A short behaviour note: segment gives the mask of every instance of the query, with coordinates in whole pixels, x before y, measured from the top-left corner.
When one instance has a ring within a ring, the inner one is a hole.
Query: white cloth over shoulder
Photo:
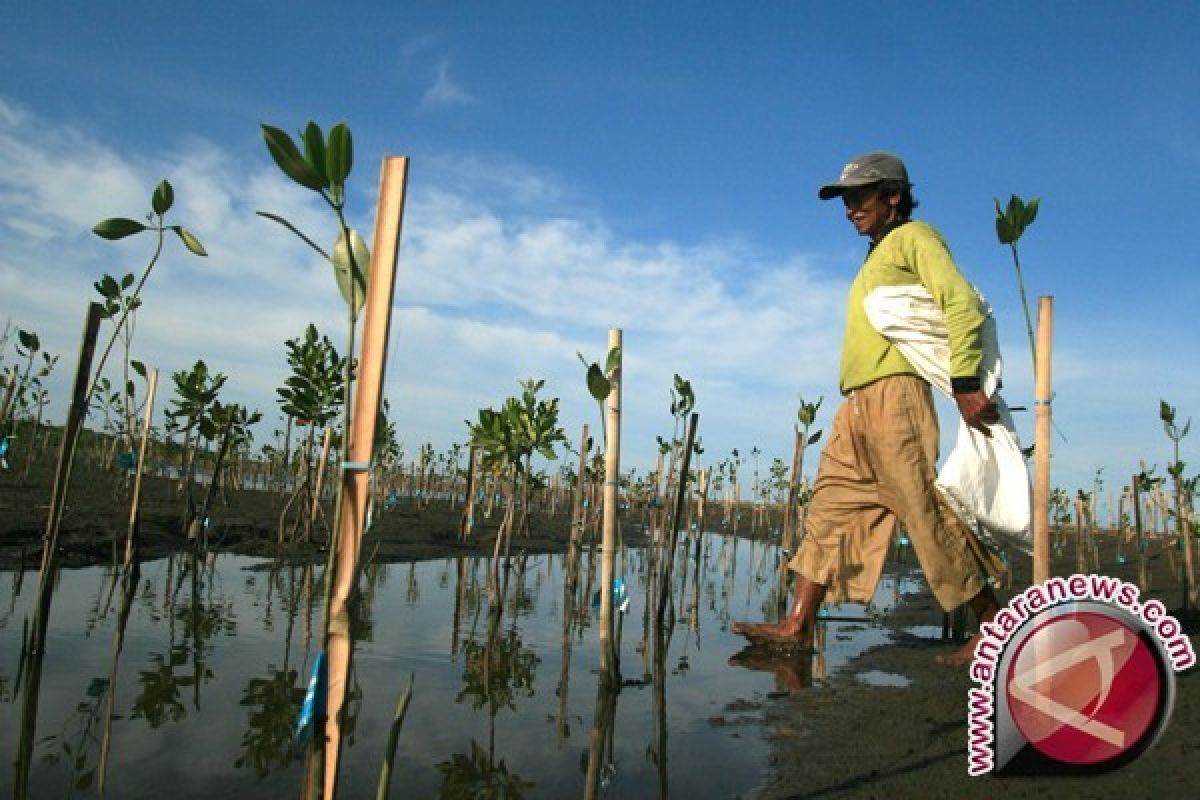
[[[949,502],[971,527],[978,530],[995,544],[1011,544],[1028,552],[1030,539],[1031,492],[1027,468],[1008,407],[996,392],[1003,370],[991,308],[980,296],[987,314],[981,333],[983,356],[980,372],[981,388],[994,400],[1000,423],[989,425],[990,437],[967,425],[960,417],[957,441],[938,474],[937,485]],[[879,287],[868,294],[863,303],[870,323],[894,344],[920,374],[948,397],[953,397],[950,376],[951,352],[944,313],[922,284]]]

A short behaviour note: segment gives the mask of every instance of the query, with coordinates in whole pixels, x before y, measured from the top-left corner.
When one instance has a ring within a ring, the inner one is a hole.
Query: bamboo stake
[[[376,422],[380,406],[395,284],[395,274],[404,203],[408,161],[407,157],[386,157],[382,165],[375,231],[363,321],[363,331],[351,429],[346,438],[346,460],[342,472],[343,509],[337,529],[337,552],[325,640],[329,668],[325,726],[327,739],[324,762],[324,799],[331,800],[336,797],[343,710],[353,646],[350,629],[350,605],[358,568],[359,553],[368,497],[368,466],[371,460]]]
[[[618,514],[618,484],[620,453],[621,394],[623,354],[622,349],[622,330],[610,328],[607,353],[617,348],[619,354],[616,367],[612,372],[610,392],[606,401],[606,442],[603,511],[600,627],[600,651],[602,680],[614,687],[619,683],[619,665],[613,639],[613,582],[615,566]]]
[[[152,368],[149,373],[146,406],[141,436],[137,466],[132,495],[129,523],[123,562],[128,565],[132,559],[136,543],[139,518],[140,491],[145,470],[145,463],[158,377],[158,368]]]
[[[1053,296],[1043,296],[1039,298],[1038,311],[1037,354],[1035,361],[1035,442],[1034,446],[1035,476],[1033,490],[1033,535],[1034,545],[1033,582],[1037,584],[1048,580],[1050,576],[1049,517],[1051,427],[1052,423],[1051,400],[1051,373]]]

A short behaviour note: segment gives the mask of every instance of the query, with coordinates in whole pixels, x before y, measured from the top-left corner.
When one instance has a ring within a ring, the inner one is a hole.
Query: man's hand
[[[971,427],[990,437],[990,432],[987,425],[999,423],[999,415],[995,405],[981,389],[973,392],[954,393],[954,399],[965,422]]]

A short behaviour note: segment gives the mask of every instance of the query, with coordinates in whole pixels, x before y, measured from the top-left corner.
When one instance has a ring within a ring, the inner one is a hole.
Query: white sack
[[[999,415],[999,423],[989,425],[990,437],[967,425],[960,417],[957,441],[938,474],[937,485],[952,506],[972,528],[978,529],[995,543],[1010,543],[1028,551],[1030,537],[1031,492],[1027,469],[1008,407],[996,392],[1003,370],[991,308],[983,301],[988,316],[981,330],[983,357],[980,373],[982,390],[992,398]],[[925,287],[916,285],[878,287],[864,299],[865,311],[872,325],[895,345],[918,372],[945,395],[953,399],[950,376],[950,348],[944,314]]]

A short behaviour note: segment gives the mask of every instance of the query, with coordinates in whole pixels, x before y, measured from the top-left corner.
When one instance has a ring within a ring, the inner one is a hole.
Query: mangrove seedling
[[[1010,247],[1014,262],[1018,285],[1031,351],[1031,358],[1036,372],[1036,345],[1021,267],[1017,243],[1028,226],[1032,224],[1037,215],[1039,204],[1039,198],[1034,198],[1027,204],[1014,194],[1010,198],[1005,208],[1001,210],[999,199],[994,198],[996,232],[999,242]]]
[[[36,333],[18,329],[17,334],[16,353],[23,363],[14,364],[0,372],[0,383],[3,387],[3,394],[0,398],[0,439],[12,433],[16,409],[22,406],[26,394],[41,385],[41,379],[47,377],[57,363],[58,356],[52,356],[40,348],[40,340]],[[40,352],[41,360],[35,370],[35,363]]]
[[[303,337],[285,341],[287,360],[293,373],[285,379],[284,386],[276,389],[280,408],[292,423],[307,430],[302,450],[303,478],[284,507],[284,513],[302,494],[307,499],[302,508],[307,509],[302,517],[307,540],[311,540],[313,499],[314,467],[313,455],[320,432],[335,418],[345,398],[346,359],[340,357],[329,339],[319,334],[315,326],[309,323]],[[284,523],[281,517],[281,535]]]
[[[173,206],[175,196],[171,184],[166,180],[162,180],[151,195],[151,212],[144,223],[128,218],[108,218],[96,224],[92,229],[95,234],[107,240],[114,241],[147,231],[153,232],[156,236],[155,250],[140,277],[135,280],[133,273],[127,273],[119,283],[107,274],[94,286],[104,299],[104,317],[115,320],[113,330],[97,365],[92,387],[103,372],[108,357],[115,342],[125,329],[130,317],[141,305],[141,293],[151,272],[161,256],[167,231],[175,233],[188,251],[198,256],[207,256],[207,252],[195,235],[181,225],[165,225],[165,216]],[[125,341],[127,354],[132,334],[127,332]]]
[[[1184,462],[1180,460],[1180,444],[1190,431],[1191,418],[1180,428],[1176,422],[1176,408],[1170,405],[1164,400],[1160,400],[1160,417],[1166,434],[1173,444],[1173,458],[1166,468],[1173,481],[1175,492],[1175,514],[1178,534],[1181,538],[1184,554],[1185,568],[1183,609],[1200,606],[1200,591],[1197,591],[1193,542],[1187,518],[1185,495]]]
[[[165,410],[166,417],[173,428],[182,432],[181,475],[181,490],[185,496],[185,530],[195,516],[195,502],[192,494],[195,477],[196,455],[203,432],[215,432],[215,424],[211,418],[212,408],[228,377],[220,373],[211,373],[203,360],[198,360],[189,371],[180,370],[172,374],[176,395],[170,401],[172,407]]]

